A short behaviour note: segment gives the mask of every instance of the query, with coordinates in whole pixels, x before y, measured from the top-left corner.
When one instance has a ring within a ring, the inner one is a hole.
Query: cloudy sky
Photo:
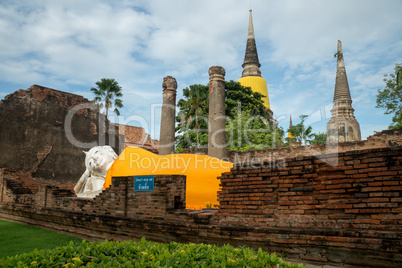
[[[377,89],[384,87],[383,75],[393,73],[395,63],[402,63],[402,0],[325,0],[246,1],[236,0],[142,0],[103,1],[99,0],[24,0],[0,0],[0,99],[19,89],[25,89],[35,84],[82,95],[90,99],[94,97],[89,90],[102,78],[115,78],[122,87],[124,95],[120,121],[133,125],[142,125],[155,138],[159,138],[160,105],[162,101],[162,79],[168,75],[175,77],[178,83],[178,99],[182,97],[182,89],[192,84],[208,84],[208,68],[216,64],[226,68],[226,80],[237,80],[241,75],[247,35],[249,8],[253,9],[254,28],[262,75],[268,82],[271,109],[282,127],[287,131],[290,114],[295,124],[300,114],[312,115],[308,122],[312,125],[314,132],[325,131],[331,109],[335,81],[337,40],[342,40],[345,63],[356,117],[360,124],[363,138],[388,127],[392,117],[383,114],[383,110],[375,108]]]

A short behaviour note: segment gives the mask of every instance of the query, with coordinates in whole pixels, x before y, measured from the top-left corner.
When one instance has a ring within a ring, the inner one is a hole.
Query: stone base
[[[331,118],[327,125],[327,143],[347,142],[354,141],[361,141],[361,135],[359,123],[357,121],[354,117],[346,117],[344,118]]]

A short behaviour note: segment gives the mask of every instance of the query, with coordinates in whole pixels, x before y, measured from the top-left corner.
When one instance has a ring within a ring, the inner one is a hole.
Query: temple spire
[[[345,67],[341,41],[338,40],[337,53],[337,67],[336,78],[335,87],[334,98],[334,102],[340,100],[341,98],[345,98],[351,101],[351,97],[347,78],[346,71]]]
[[[261,66],[259,62],[258,57],[255,39],[253,24],[252,15],[252,11],[250,7],[249,14],[249,21],[247,37],[247,42],[245,52],[244,62],[242,65],[243,69],[242,76],[238,81],[242,86],[251,88],[252,91],[260,93],[264,102],[263,104],[267,110],[269,112],[270,116],[268,120],[270,125],[277,126],[278,122],[273,117],[273,113],[270,107],[267,82],[261,75],[261,72],[259,68]]]
[[[355,141],[361,140],[361,135],[359,123],[354,116],[354,110],[351,105],[352,104],[352,100],[347,79],[341,43],[338,39],[337,54],[337,65],[335,87],[333,103],[333,107],[331,110],[332,117],[327,124],[327,143],[331,143]]]
[[[252,16],[252,11],[250,8],[249,13],[250,11],[249,18],[249,23],[246,48],[244,62],[242,66],[244,69],[242,75],[242,77],[251,76],[261,76],[261,72],[259,69],[260,65],[258,57],[256,45],[253,25]]]
[[[292,126],[293,126],[292,121],[292,117],[290,114],[290,118],[289,131]],[[290,133],[292,132],[288,131],[288,138],[292,138],[290,139],[296,138]]]

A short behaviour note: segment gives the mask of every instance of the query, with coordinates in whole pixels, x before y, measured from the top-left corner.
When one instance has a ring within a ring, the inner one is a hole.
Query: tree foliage
[[[306,127],[304,124],[305,121],[308,116],[309,115],[300,115],[299,117],[302,121],[298,124],[290,127],[288,130],[294,138],[287,138],[288,140],[292,140],[292,139],[300,146],[303,144],[307,144],[311,142],[311,140],[314,135],[312,132],[312,127],[310,126]]]
[[[231,81],[225,83],[225,96],[226,94],[225,103],[225,108],[226,116],[230,118],[235,118],[239,111],[239,103],[241,106],[241,110],[245,110],[250,112],[250,115],[261,116],[268,119],[270,115],[264,105],[264,101],[262,99],[264,96],[260,93],[252,91],[250,87],[243,87],[239,82]]]
[[[177,106],[179,110],[178,115],[175,120],[179,123],[175,130],[181,134],[176,137],[177,148],[189,148],[203,146],[208,143],[208,136],[205,130],[208,128],[208,121],[205,119],[208,118],[208,104],[209,98],[208,94],[209,90],[207,85],[194,84],[183,90],[183,97],[185,98],[179,100]]]
[[[101,81],[96,82],[97,88],[91,88],[91,90],[95,95],[93,102],[99,104],[100,108],[105,108],[106,112],[106,119],[108,116],[108,110],[115,106],[114,112],[118,115],[120,115],[118,108],[122,108],[123,106],[121,98],[123,96],[121,87],[119,86],[118,82],[113,79],[102,78]]]
[[[376,101],[376,108],[385,108],[385,114],[393,114],[392,122],[390,126],[391,129],[395,129],[402,128],[402,64],[396,64],[395,69],[395,74],[384,75],[384,81],[386,85],[384,89],[378,89],[378,93]]]
[[[262,149],[275,147],[279,145],[283,145],[283,130],[270,125],[265,117],[258,115],[251,115],[250,110],[244,110],[236,114],[236,117],[231,120],[227,120],[226,129],[226,136],[228,145],[228,149],[240,151]]]
[[[283,144],[281,133],[281,129],[276,130],[267,124],[270,117],[269,113],[263,104],[262,94],[253,91],[248,87],[244,87],[239,83],[231,80],[225,83],[225,98],[226,130],[236,136],[236,138],[228,137],[228,141],[232,140],[232,143],[228,142],[229,149],[244,150],[263,147],[264,148]],[[208,142],[209,93],[209,85],[193,85],[183,90],[183,94],[184,98],[178,101],[178,105],[179,112],[176,120],[178,123],[176,130],[179,134],[176,138],[176,149],[179,151],[186,148],[202,147],[207,146]],[[248,145],[244,144],[240,145],[239,141],[244,142],[250,141]],[[250,130],[262,130],[258,134]],[[254,117],[255,121],[249,118]],[[250,128],[246,131],[245,132],[245,128]],[[245,133],[249,136],[244,137]],[[274,139],[269,142],[268,139]]]
[[[320,132],[317,134],[313,134],[314,138],[314,139],[310,141],[310,144],[325,144],[326,142],[327,134],[324,132]]]
[[[192,85],[188,88],[183,89],[183,93],[184,99],[180,99],[177,105],[180,111],[179,113],[179,117],[182,123],[186,122],[196,133],[196,144],[198,148],[200,144],[199,129],[200,131],[200,123],[198,119],[201,115],[201,118],[205,113],[205,108],[208,103],[208,91],[205,85],[196,84]],[[205,123],[203,119],[203,127],[205,127]]]

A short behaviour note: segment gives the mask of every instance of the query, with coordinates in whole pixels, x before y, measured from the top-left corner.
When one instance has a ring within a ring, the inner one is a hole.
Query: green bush
[[[163,244],[147,241],[143,238],[140,242],[127,241],[123,242],[113,242],[109,241],[93,243],[85,241],[81,243],[76,243],[72,242],[68,245],[49,250],[37,250],[12,257],[0,259],[0,267],[7,267],[116,267],[229,267],[304,267],[301,265],[296,265],[285,261],[274,254],[268,254],[260,249],[256,252],[249,248],[237,248],[227,245],[220,247],[214,245],[196,244],[192,243],[188,244],[184,244],[173,242],[169,244]]]

